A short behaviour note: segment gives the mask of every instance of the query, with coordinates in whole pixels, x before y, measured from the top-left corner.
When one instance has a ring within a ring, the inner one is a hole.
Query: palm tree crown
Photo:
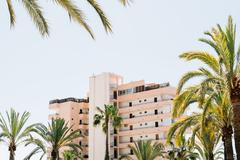
[[[30,159],[34,154],[40,152],[38,151],[43,151],[43,153],[42,158],[46,152],[47,148],[51,150],[51,160],[56,160],[60,158],[59,151],[59,150],[64,148],[66,147],[73,150],[76,154],[77,155],[81,155],[78,153],[82,150],[79,144],[73,143],[73,139],[74,140],[81,137],[80,130],[76,130],[72,131],[72,126],[68,127],[68,123],[66,123],[64,119],[52,119],[51,123],[48,123],[48,127],[42,124],[38,125],[34,131],[36,133],[41,137],[39,139],[31,137],[28,140],[29,144],[33,144],[37,145],[37,148],[25,159]]]
[[[7,122],[4,118],[2,114],[0,114],[0,127],[2,131],[0,135],[1,140],[6,143],[7,143],[10,154],[9,160],[14,160],[15,158],[15,152],[17,148],[20,144],[24,144],[27,138],[32,131],[35,124],[28,126],[26,126],[27,121],[29,118],[30,114],[29,112],[25,112],[21,115],[14,110],[12,109],[11,108],[10,112],[6,112],[7,118]]]
[[[97,107],[99,114],[95,114],[94,117],[94,126],[96,126],[102,124],[102,129],[103,131],[106,135],[106,147],[105,160],[109,160],[110,159],[109,154],[109,146],[108,142],[109,132],[110,131],[109,129],[110,125],[115,129],[120,127],[122,123],[122,119],[119,115],[118,117],[118,108],[116,106],[112,105],[104,105],[104,110],[100,109],[102,108]]]
[[[21,2],[27,11],[29,15],[32,19],[40,33],[44,36],[49,34],[49,25],[45,17],[44,17],[42,8],[40,5],[38,0],[21,0]],[[90,27],[86,21],[85,15],[82,10],[79,9],[76,4],[74,4],[72,0],[54,0],[55,3],[65,9],[68,14],[70,18],[79,24],[86,30],[88,31],[92,38],[94,38],[94,35]],[[107,32],[112,32],[112,28],[110,23],[107,17],[101,7],[96,0],[87,0],[88,4],[97,12],[106,31]],[[7,5],[10,18],[10,22],[11,26],[14,26],[16,22],[16,14],[13,7],[12,0],[6,0]],[[120,2],[124,5],[128,4],[128,0],[120,0]]]
[[[141,140],[133,143],[135,144],[133,145],[129,145],[129,147],[132,151],[135,156],[136,156],[137,160],[156,160],[158,158],[163,157],[163,153],[164,147],[161,143],[155,142],[154,144],[151,140],[147,140],[145,141]],[[126,155],[128,156],[124,156],[120,158],[122,159],[132,160],[135,158],[131,158],[133,157]]]

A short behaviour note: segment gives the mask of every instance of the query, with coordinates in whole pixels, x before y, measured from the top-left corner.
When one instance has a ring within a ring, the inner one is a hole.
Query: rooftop
[[[71,97],[67,98],[61,99],[56,99],[49,101],[49,104],[62,103],[69,102],[84,103],[88,103],[89,101],[89,99],[83,99],[85,98],[81,99]]]

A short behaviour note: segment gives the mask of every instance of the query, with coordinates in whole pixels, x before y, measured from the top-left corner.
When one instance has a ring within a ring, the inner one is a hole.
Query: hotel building
[[[76,139],[74,143],[76,143],[80,144],[83,150],[82,155],[85,159],[88,159],[88,116],[89,110],[88,99],[87,99],[65,98],[67,99],[60,99],[53,100],[49,102],[49,109],[51,109],[54,113],[49,115],[48,119],[63,118],[67,122],[69,127],[72,126],[72,130],[71,131],[79,129],[82,131],[80,131],[83,136],[82,138]]]
[[[105,152],[105,143],[106,137],[101,127],[93,127],[93,116],[97,113],[96,106],[104,108],[104,104],[111,104],[116,105],[119,109],[119,114],[123,119],[122,127],[116,130],[115,131],[112,127],[109,132],[109,147],[111,159],[117,159],[124,155],[132,155],[132,151],[127,146],[135,141],[142,140],[151,140],[165,143],[167,131],[170,126],[173,122],[171,118],[172,100],[175,95],[175,88],[170,86],[169,83],[159,84],[152,83],[147,85],[144,80],[136,81],[128,83],[123,83],[123,77],[112,73],[105,73],[90,77],[89,82],[89,102],[76,102],[70,101],[62,103],[50,103],[50,108],[57,108],[58,117],[61,117],[75,125],[76,129],[81,126],[78,122],[84,118],[88,124],[84,127],[85,131],[89,133],[87,147],[86,152],[84,153],[89,160],[103,160]],[[89,109],[89,114],[84,117],[78,113],[84,103],[86,109]],[[71,110],[75,110],[75,112],[71,112]],[[88,122],[86,119],[88,116]]]

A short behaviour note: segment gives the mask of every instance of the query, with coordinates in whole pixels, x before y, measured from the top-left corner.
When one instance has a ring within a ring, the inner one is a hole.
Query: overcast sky
[[[203,36],[203,32],[209,29],[217,23],[225,25],[228,15],[232,15],[240,30],[240,4],[238,0],[143,0],[134,0],[130,7],[123,8],[117,0],[103,0],[99,1],[112,23],[114,34],[106,35],[95,12],[82,0],[77,3],[87,14],[88,20],[94,30],[96,37],[95,41],[91,39],[87,32],[76,24],[69,22],[68,16],[61,8],[57,8],[54,3],[49,0],[40,0],[41,4],[45,10],[45,14],[50,24],[50,37],[46,38],[42,38],[38,32],[19,1],[14,2],[17,15],[17,26],[13,29],[9,29],[9,19],[5,4],[1,2],[0,9],[0,107],[0,112],[3,112],[11,107],[21,112],[26,110],[31,112],[30,123],[39,122],[46,123],[49,112],[48,107],[48,101],[56,98],[75,97],[77,98],[84,97],[88,89],[88,79],[93,73],[98,74],[102,72],[113,72],[125,76],[125,82],[144,79],[148,82],[169,82],[175,87],[182,73],[197,67],[199,63],[186,63],[179,59],[178,55],[185,51],[203,49],[209,49],[205,46],[196,40]],[[8,159],[7,147],[0,148],[0,160],[4,160]],[[21,160],[26,151],[19,148],[16,159]]]

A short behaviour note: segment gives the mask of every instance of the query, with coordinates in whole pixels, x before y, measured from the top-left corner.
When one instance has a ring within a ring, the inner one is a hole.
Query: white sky
[[[116,0],[106,1],[103,0],[99,1],[102,5],[110,19],[113,25],[114,34],[110,35],[106,35],[95,12],[83,0],[78,1],[78,5],[86,12],[90,23],[96,34],[96,41],[93,41],[85,31],[75,23],[70,23],[67,15],[62,9],[58,8],[49,0],[40,0],[41,4],[45,10],[45,15],[50,22],[51,30],[51,34],[49,38],[42,38],[26,13],[20,2],[16,0],[14,3],[17,15],[17,26],[13,29],[9,29],[9,21],[5,3],[1,3],[0,8],[0,102],[0,113],[12,107],[18,111],[22,111],[26,110],[31,112],[30,123],[41,122],[46,123],[49,112],[48,107],[48,101],[56,98],[75,97],[79,98],[84,96],[88,89],[88,77],[94,73],[96,74],[109,71],[123,75],[126,82],[135,80],[144,79],[149,82],[165,82],[169,81],[172,85],[176,86],[181,75],[186,71],[193,69],[197,67],[197,63],[186,63],[179,59],[178,55],[184,51],[202,49],[207,47],[196,40],[203,36],[203,32],[209,29],[217,23],[225,25],[228,15],[232,15],[239,28],[240,26],[240,3],[236,0],[142,0],[135,0],[131,6],[126,8],[122,7]],[[7,147],[0,148],[0,160],[4,160],[8,159]],[[16,160],[21,160],[26,153],[22,148],[18,148]]]

